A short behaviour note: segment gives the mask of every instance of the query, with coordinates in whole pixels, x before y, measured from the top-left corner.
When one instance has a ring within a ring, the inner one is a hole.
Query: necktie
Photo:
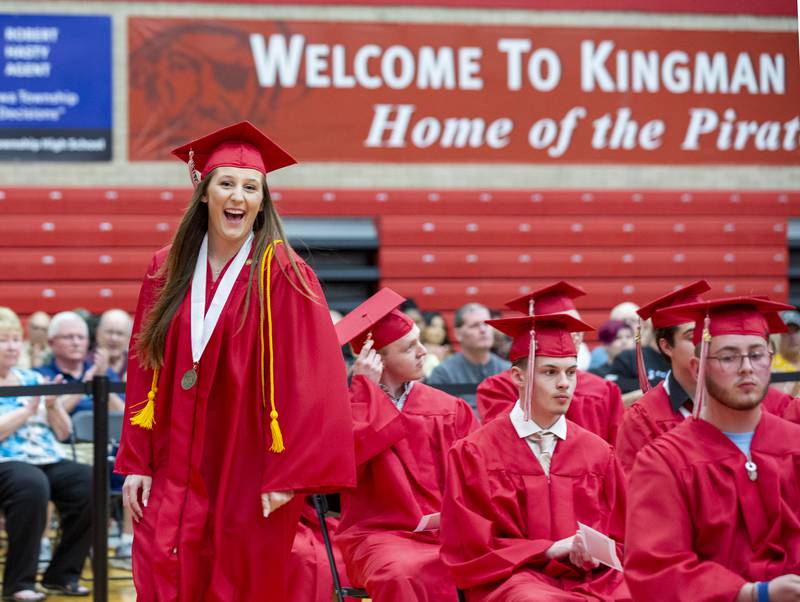
[[[535,443],[539,451],[539,460],[545,474],[549,475],[552,454],[555,444],[555,434],[549,431],[540,431],[529,436],[530,440]]]

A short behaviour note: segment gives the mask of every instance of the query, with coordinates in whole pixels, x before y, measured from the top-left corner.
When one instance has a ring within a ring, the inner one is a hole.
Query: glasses
[[[57,335],[53,338],[60,340],[69,340],[84,341],[88,339],[87,335],[79,334],[65,334],[63,335]]]
[[[724,371],[730,373],[738,372],[742,369],[745,357],[749,360],[750,364],[753,369],[763,369],[769,367],[771,364],[773,353],[765,350],[752,351],[746,354],[736,353],[725,353],[715,356],[708,356],[708,358],[716,360]]]

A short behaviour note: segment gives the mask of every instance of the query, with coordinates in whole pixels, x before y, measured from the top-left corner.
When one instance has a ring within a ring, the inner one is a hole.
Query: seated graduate
[[[291,599],[303,602],[331,602],[334,585],[330,564],[319,519],[314,508],[312,498],[305,498],[299,523],[292,546],[286,572],[287,592],[291,592]],[[349,582],[341,569],[344,565],[342,556],[336,542],[332,542],[332,549],[339,576],[340,586],[349,588]],[[333,517],[328,517],[325,522],[329,531],[335,530],[339,520]]]
[[[800,427],[762,410],[770,376],[771,352],[768,345],[768,334],[784,329],[777,312],[790,306],[755,297],[736,297],[675,306],[665,310],[694,322],[694,342],[701,344],[692,363],[698,386],[694,396],[694,415],[638,452],[630,478],[625,567],[626,580],[635,601],[776,601],[800,600]]]
[[[574,395],[567,415],[568,419],[599,436],[613,445],[624,413],[621,392],[615,384],[589,372],[578,370]],[[527,315],[542,314],[566,313],[580,320],[580,316],[572,299],[586,295],[583,289],[565,281],[561,281],[509,301],[506,305],[511,309]],[[476,402],[483,425],[499,416],[508,415],[518,398],[518,390],[511,378],[510,369],[482,381],[478,388]],[[582,341],[582,333],[574,333],[576,349]]]
[[[457,593],[451,577],[439,558],[439,527],[415,532],[425,516],[440,513],[447,452],[453,443],[477,428],[478,424],[471,409],[465,401],[419,382],[426,351],[419,341],[420,332],[412,320],[396,309],[405,300],[392,290],[385,287],[335,325],[341,344],[350,342],[356,355],[350,389],[354,425],[358,485],[356,489],[342,493],[342,515],[337,537],[351,582],[365,589],[377,602],[456,601]]]
[[[646,377],[641,384],[645,394],[625,412],[616,443],[617,455],[627,473],[632,469],[636,455],[640,449],[659,436],[677,426],[693,414],[693,398],[697,385],[691,364],[694,357],[695,345],[693,341],[695,324],[684,316],[669,315],[669,307],[700,301],[700,295],[711,289],[705,280],[700,280],[672,291],[640,308],[637,313],[643,320],[652,319],[655,339],[660,351],[670,365],[670,370],[665,380],[650,389]],[[794,398],[774,387],[770,387],[762,403],[763,409],[790,420],[800,406],[800,399]],[[643,356],[639,354],[638,363],[644,364]]]
[[[514,337],[510,354],[512,363],[511,376],[518,389],[518,400],[510,414],[493,420],[452,447],[448,458],[447,477],[441,520],[442,558],[469,602],[515,602],[549,600],[625,600],[629,598],[621,571],[598,566],[578,529],[579,521],[618,542],[623,541],[626,498],[625,478],[609,443],[566,418],[576,384],[577,352],[571,332],[590,330],[589,326],[567,314],[551,314],[490,321],[494,327]]]

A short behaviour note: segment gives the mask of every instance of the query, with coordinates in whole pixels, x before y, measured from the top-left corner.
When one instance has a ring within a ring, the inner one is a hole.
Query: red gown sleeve
[[[457,404],[455,430],[457,440],[462,439],[481,426],[477,419],[473,410],[465,400],[459,398]]]
[[[485,379],[477,388],[476,403],[482,425],[486,424],[501,415],[510,412],[518,397],[518,392],[505,372]]]
[[[302,286],[289,263],[284,246],[280,244],[271,273],[271,301],[273,313],[274,385],[276,406],[286,449],[281,453],[274,453],[265,448],[266,460],[261,482],[261,492],[293,490],[302,493],[337,491],[355,485],[355,470],[351,414],[344,361],[321,286],[312,270],[298,258],[298,266],[317,298],[312,299],[302,293]],[[267,440],[271,442],[269,431],[269,398],[263,416]]]
[[[658,600],[664,602],[691,600],[695,602],[732,601],[746,582],[742,577],[717,562],[701,560],[693,550],[693,534],[692,513],[700,509],[689,508],[681,491],[681,483],[671,467],[668,459],[654,444],[644,448],[638,455],[629,481],[630,501],[628,507],[626,528],[625,577],[634,600]]]
[[[643,411],[640,404],[635,404],[626,410],[622,420],[622,423],[618,431],[616,441],[616,454],[620,464],[627,474],[632,470],[635,458],[640,449],[648,443],[650,439],[648,430],[645,426],[646,422],[642,415]]]
[[[355,456],[357,466],[361,466],[405,437],[407,433],[401,414],[391,402],[385,392],[378,386],[364,376],[357,375],[353,377],[350,387],[350,395],[353,418],[353,427],[355,443]]]
[[[503,513],[502,507],[512,507],[517,504],[516,493],[509,490],[505,496],[492,488],[485,460],[477,447],[468,440],[455,443],[449,454],[445,488],[441,516],[441,558],[452,574],[458,588],[467,589],[508,578],[520,566],[532,564],[544,565],[548,562],[545,553],[554,542],[550,540],[526,538],[511,517]]]
[[[625,409],[620,388],[614,383],[609,381],[605,381],[605,385],[608,392],[607,397],[609,406],[608,407],[609,415],[607,436],[605,437],[606,441],[613,445],[617,438],[618,432],[623,420]]]
[[[146,400],[151,386],[153,373],[152,369],[141,366],[134,348],[137,336],[141,329],[145,315],[156,299],[156,292],[159,281],[154,277],[159,267],[158,255],[154,255],[141,286],[135,314],[129,351],[124,415],[121,439],[115,462],[115,472],[122,474],[152,475],[152,430],[131,425],[130,416],[142,407],[136,404]]]

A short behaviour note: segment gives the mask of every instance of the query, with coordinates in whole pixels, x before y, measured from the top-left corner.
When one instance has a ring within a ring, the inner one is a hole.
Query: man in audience
[[[490,311],[484,306],[477,303],[469,303],[456,310],[454,321],[456,338],[460,346],[460,352],[451,355],[435,368],[426,382],[435,387],[443,385],[460,384],[476,386],[488,377],[506,370],[510,367],[510,363],[491,352],[494,342],[493,330],[485,323],[490,317]],[[475,408],[475,394],[463,394],[464,399]]]
[[[341,343],[351,342],[356,358],[350,390],[353,414],[358,481],[356,489],[342,494],[342,514],[337,536],[351,582],[367,591],[375,601],[413,602],[418,601],[443,602],[456,600],[456,588],[439,557],[438,515],[440,511],[447,449],[477,427],[473,412],[464,401],[418,382],[421,377],[425,350],[419,341],[419,329],[409,317],[397,310],[403,298],[389,289],[382,289],[338,323],[336,327]]]
[[[34,369],[40,367],[49,360],[50,351],[47,334],[50,318],[46,312],[38,311],[30,315],[27,322],[27,330],[28,338],[23,344],[18,365],[21,369]]]
[[[579,528],[579,522],[610,537],[619,559],[624,534],[625,478],[608,443],[565,418],[576,385],[577,352],[571,333],[591,328],[566,313],[493,320],[491,324],[514,337],[510,354],[512,362],[511,377],[518,390],[518,401],[510,413],[487,424],[453,446],[449,454],[441,523],[442,558],[470,602],[501,602],[531,600],[629,600],[621,571],[598,566]],[[531,360],[531,331],[535,337],[535,358]]]
[[[569,419],[612,444],[614,443],[624,410],[619,389],[614,384],[587,372],[578,370],[576,388],[567,415]],[[586,294],[584,290],[565,281],[560,281],[552,285],[539,289],[508,302],[506,306],[525,315],[532,309],[536,315],[564,312],[580,320],[580,315],[575,307],[574,299]],[[508,370],[483,381],[478,387],[477,406],[483,424],[511,411],[518,396],[517,388],[511,377],[512,373]],[[577,348],[582,338],[582,336],[572,336]]]
[[[694,398],[696,418],[690,418],[639,451],[630,477],[626,548],[625,577],[635,600],[667,602],[682,600],[780,601],[800,599],[800,427],[762,410],[770,376],[769,332],[785,328],[776,312],[789,307],[761,298],[740,297],[673,306],[668,312],[694,322],[694,344],[700,344],[691,365],[699,386]]]
[[[113,374],[113,381],[120,382],[125,380],[127,369],[127,355],[132,329],[132,317],[122,309],[112,309],[103,313],[99,320],[96,332],[96,344],[94,365],[107,366],[109,375]]]
[[[36,370],[47,378],[52,379],[58,375],[62,376],[64,382],[90,381],[98,371],[113,377],[108,371],[108,367],[101,355],[100,361],[93,365],[86,360],[89,342],[89,331],[86,323],[77,313],[68,311],[55,314],[48,327],[48,339],[53,355],[53,361],[40,367]],[[63,404],[66,411],[71,414],[81,410],[92,410],[92,396],[77,394],[65,396]],[[124,411],[124,404],[118,396],[112,394],[109,398],[109,410]]]

